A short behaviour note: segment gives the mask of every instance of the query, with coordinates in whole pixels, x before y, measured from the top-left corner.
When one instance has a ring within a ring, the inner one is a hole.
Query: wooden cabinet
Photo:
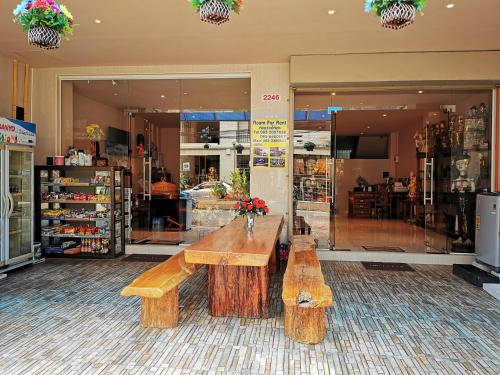
[[[376,197],[376,193],[372,192],[349,192],[349,217],[354,218],[371,218],[373,205]]]

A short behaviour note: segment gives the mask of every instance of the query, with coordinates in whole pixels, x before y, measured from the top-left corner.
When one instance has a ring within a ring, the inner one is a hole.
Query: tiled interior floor
[[[261,320],[233,318],[213,318],[208,314],[206,293],[207,273],[204,267],[180,288],[181,315],[179,328],[163,330],[142,328],[139,324],[139,299],[119,297],[119,291],[136,276],[155,264],[124,262],[117,260],[49,260],[43,264],[12,273],[0,283],[0,374],[9,374],[278,374],[498,374],[499,365],[500,303],[483,291],[453,276],[449,266],[414,266],[416,272],[365,271],[360,263],[321,262],[327,281],[333,289],[334,307],[327,310],[328,333],[325,342],[314,346],[296,343],[284,336],[281,297],[281,275],[272,276],[272,318]]]
[[[405,252],[420,253],[424,253],[428,250],[425,244],[426,237],[425,230],[422,228],[399,219],[372,219],[350,218],[345,215],[337,215],[335,222],[335,247],[338,249],[348,249],[352,251],[365,251],[363,246],[401,247]],[[314,211],[298,211],[297,214],[303,216],[312,229],[312,234],[318,238],[320,246],[327,244],[329,233],[329,213]],[[427,235],[427,240],[432,244],[432,248],[440,251],[446,248],[446,237],[441,234],[429,231]]]

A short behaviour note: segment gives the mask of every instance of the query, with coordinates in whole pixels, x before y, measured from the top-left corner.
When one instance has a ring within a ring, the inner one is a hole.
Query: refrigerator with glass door
[[[34,124],[12,119],[0,118],[0,246],[0,272],[4,272],[33,262],[33,248],[34,178],[34,147],[36,143],[36,128]]]

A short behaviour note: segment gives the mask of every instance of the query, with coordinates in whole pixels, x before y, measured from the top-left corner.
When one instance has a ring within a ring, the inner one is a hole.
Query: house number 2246
[[[276,101],[280,101],[281,99],[281,95],[279,94],[263,94],[262,97],[262,101],[269,102]]]

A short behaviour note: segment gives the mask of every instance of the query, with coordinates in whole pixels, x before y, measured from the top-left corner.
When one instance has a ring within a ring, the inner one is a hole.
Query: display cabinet
[[[42,250],[45,256],[107,258],[111,258],[124,253],[125,218],[124,197],[124,170],[120,167],[85,167],[63,166],[37,166],[35,172],[35,185],[37,190],[35,196],[35,234],[37,241],[42,244]]]

